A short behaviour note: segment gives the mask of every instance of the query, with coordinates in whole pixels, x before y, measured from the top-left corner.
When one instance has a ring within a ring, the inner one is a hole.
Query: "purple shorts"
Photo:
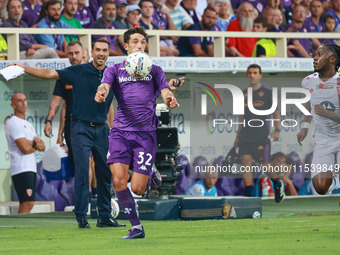
[[[157,141],[156,132],[152,131],[126,131],[114,129],[111,129],[109,136],[109,155],[107,162],[108,164],[113,163],[120,163],[124,164],[129,165],[131,169],[135,172],[146,175],[150,176],[152,172],[152,168],[155,158],[157,147]]]

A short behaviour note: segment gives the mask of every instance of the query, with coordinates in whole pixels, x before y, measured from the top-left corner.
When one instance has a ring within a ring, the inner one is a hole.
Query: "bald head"
[[[24,98],[22,97],[26,98],[26,96],[22,93],[16,93],[12,96],[11,101],[12,104],[21,98]]]
[[[27,104],[26,97],[24,94],[20,93],[16,93],[12,96],[11,101],[11,106],[13,107],[14,111],[14,115],[15,115],[21,118],[25,118],[25,114],[27,110]]]

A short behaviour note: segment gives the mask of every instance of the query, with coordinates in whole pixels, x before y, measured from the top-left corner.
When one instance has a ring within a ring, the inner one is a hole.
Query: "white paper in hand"
[[[10,66],[0,70],[0,74],[3,75],[3,76],[7,81],[11,79],[15,78],[25,73],[23,68],[15,65],[16,66]]]

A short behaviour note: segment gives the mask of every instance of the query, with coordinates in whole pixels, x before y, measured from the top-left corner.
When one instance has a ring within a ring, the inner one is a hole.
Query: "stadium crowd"
[[[0,5],[0,23],[2,27],[63,28],[70,28],[85,29],[89,28],[108,29],[125,29],[137,26],[141,26],[147,29],[222,31],[271,32],[295,32],[299,33],[312,32],[340,32],[340,0],[232,0],[181,0],[65,0],[61,1],[55,0],[1,0]],[[77,35],[46,35],[20,35],[20,58],[66,58],[67,45],[70,41],[79,39]],[[212,56],[214,42],[212,37],[198,38],[162,37],[160,45],[161,56]],[[260,39],[250,38],[226,38],[226,57],[276,57],[275,39]],[[288,41],[288,57],[313,57],[315,51],[320,45],[328,43],[335,43],[334,38],[324,39],[292,39]],[[107,40],[110,44],[110,56],[119,56],[126,55],[122,36],[114,36],[101,35],[92,37],[93,41],[99,38]],[[6,59],[7,49],[6,37],[4,33],[0,38],[0,59]]]

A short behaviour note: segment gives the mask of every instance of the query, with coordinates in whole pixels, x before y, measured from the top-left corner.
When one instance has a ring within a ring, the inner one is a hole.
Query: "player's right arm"
[[[96,96],[95,94],[95,98],[94,98],[97,103],[100,103],[105,102],[107,96],[108,96],[110,88],[110,85],[107,83],[102,83],[99,87],[98,85]]]
[[[297,135],[297,140],[300,146],[302,146],[302,143],[301,143],[305,138],[307,136],[309,127],[308,127],[312,119],[312,115],[306,115],[305,118],[304,122],[303,127],[299,133]],[[310,113],[311,111],[311,107],[310,102],[307,102],[306,104],[306,108]]]
[[[18,64],[11,64],[8,66],[12,65],[16,65],[22,67],[26,73],[38,78],[47,79],[53,79],[57,80],[59,79],[59,75],[56,70],[52,70],[43,68],[33,68],[26,66]]]

